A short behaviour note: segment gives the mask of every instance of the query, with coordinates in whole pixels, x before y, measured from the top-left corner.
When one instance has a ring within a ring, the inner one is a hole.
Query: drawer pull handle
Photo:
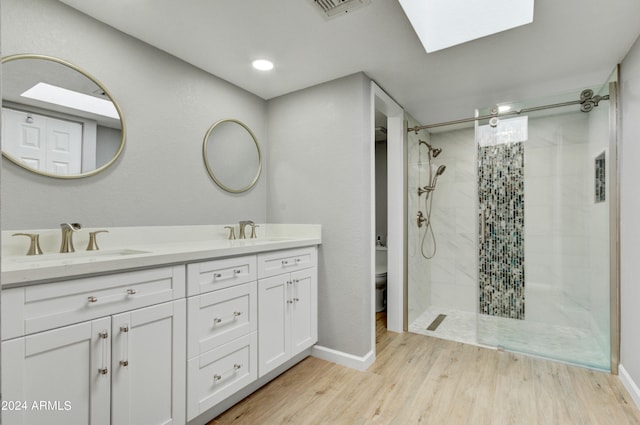
[[[88,302],[90,303],[94,303],[98,302],[98,298],[93,296],[89,296],[88,298]]]
[[[99,374],[104,375],[108,374],[108,369],[106,368],[99,368],[98,370]]]
[[[121,366],[126,367],[128,366],[128,360],[121,360],[119,363]]]
[[[135,295],[137,292],[137,290],[135,289],[128,289],[127,292],[128,295]]]
[[[230,370],[221,374],[214,374],[213,377],[214,382],[216,382],[222,380],[224,375],[230,375],[235,374],[238,370],[242,368],[241,364],[236,363],[235,365],[234,363],[233,369]]]
[[[301,259],[297,258],[295,260],[296,264],[297,263],[301,262]]]
[[[299,302],[299,298],[295,298],[293,299],[295,302]]]
[[[289,265],[289,261],[285,260],[282,260],[282,264],[283,266],[287,266]]]
[[[234,274],[226,276],[225,275],[224,277],[222,273],[215,273],[214,276],[215,279],[227,278],[232,278],[236,277],[242,273],[242,270],[240,269],[234,269],[232,273]]]
[[[287,280],[287,284],[289,285],[292,285],[293,283],[293,282],[289,280],[288,282]]]
[[[293,300],[287,300],[288,305],[289,304],[292,304],[293,302]]]
[[[236,311],[232,314],[234,315],[226,320],[228,321],[232,321],[237,319],[238,317],[242,315],[242,312],[238,311]],[[225,319],[220,317],[216,317],[213,321],[215,326],[225,321]]]

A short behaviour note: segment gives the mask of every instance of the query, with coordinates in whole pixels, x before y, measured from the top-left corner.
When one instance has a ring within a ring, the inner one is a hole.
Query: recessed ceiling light
[[[252,66],[256,69],[264,71],[272,70],[274,66],[272,62],[268,60],[262,59],[257,59],[259,60],[255,60],[252,62]]]
[[[70,108],[117,119],[121,118],[113,103],[109,100],[103,99],[60,87],[40,82],[35,85],[21,94],[21,96]]]
[[[533,22],[534,0],[476,0],[472,1],[464,0],[399,0],[404,11],[425,49],[429,53],[510,29]]]

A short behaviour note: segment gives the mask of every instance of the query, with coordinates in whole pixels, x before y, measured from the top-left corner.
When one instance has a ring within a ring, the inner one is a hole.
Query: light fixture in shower
[[[399,0],[400,3],[427,53],[433,52],[456,45],[494,34],[533,22],[534,0],[477,0],[473,1],[461,0]]]

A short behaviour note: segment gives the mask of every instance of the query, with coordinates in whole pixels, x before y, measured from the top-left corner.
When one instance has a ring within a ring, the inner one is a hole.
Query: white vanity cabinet
[[[259,366],[259,376],[263,376],[299,353],[317,343],[317,250],[316,246],[258,254],[258,280]]]
[[[198,294],[187,299],[188,319],[187,346],[187,420],[191,420],[256,380],[258,363],[257,348],[257,290],[256,255],[251,255],[189,264],[187,270],[188,294]]]
[[[4,410],[2,424],[121,425],[185,424],[185,336],[186,322],[184,265],[7,289],[3,291],[3,330],[7,324],[8,334],[3,332],[2,386],[3,400],[26,403],[24,411]]]
[[[110,353],[108,337],[110,333],[110,318],[102,318],[10,340],[2,343],[2,392],[6,410],[2,410],[2,423],[6,425],[20,424],[79,425],[110,425],[110,373],[103,374],[98,370],[110,367]]]

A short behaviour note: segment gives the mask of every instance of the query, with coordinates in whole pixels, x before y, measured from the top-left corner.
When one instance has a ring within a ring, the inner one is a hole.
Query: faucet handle
[[[16,233],[11,236],[25,236],[30,238],[30,245],[28,251],[26,255],[42,255],[43,253],[40,247],[39,242],[39,234],[17,233]]]
[[[256,228],[261,226],[258,225],[253,223],[250,224],[251,228],[251,232],[250,237],[252,239],[257,238],[256,232]]]
[[[235,234],[235,230],[234,226],[225,226],[226,229],[229,229],[229,234],[228,239],[231,240],[235,240],[236,238]]]
[[[108,233],[108,230],[99,230],[97,231],[89,232],[89,241],[86,250],[89,251],[95,250],[99,250],[99,247],[97,243],[96,235],[100,233]]]

